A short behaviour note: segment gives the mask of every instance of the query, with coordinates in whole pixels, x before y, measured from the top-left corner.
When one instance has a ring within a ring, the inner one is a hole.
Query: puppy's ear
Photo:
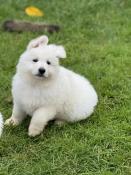
[[[27,50],[31,50],[30,49],[38,47],[43,45],[47,45],[48,41],[48,37],[46,35],[42,35],[44,36],[41,36],[30,41],[27,47]]]
[[[63,46],[56,46],[55,44],[55,51],[56,57],[61,58],[66,58],[66,52]]]

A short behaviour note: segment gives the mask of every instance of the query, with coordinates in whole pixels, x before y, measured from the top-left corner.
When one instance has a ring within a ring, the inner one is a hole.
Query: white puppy
[[[42,36],[33,40],[28,44],[27,49],[21,56],[19,62],[17,66],[17,71],[13,79],[13,83],[12,92],[14,101],[14,105],[12,114],[11,118],[7,119],[5,124],[11,125],[17,125],[21,123],[24,118],[28,115],[32,116],[29,128],[29,136],[35,136],[40,134],[50,120],[56,119],[57,123],[60,123],[65,121],[69,122],[73,122],[82,120],[87,118],[93,112],[98,100],[97,95],[94,89],[87,79],[59,65],[59,58],[66,58],[66,53],[63,47],[51,44],[47,45],[48,41],[47,36]]]

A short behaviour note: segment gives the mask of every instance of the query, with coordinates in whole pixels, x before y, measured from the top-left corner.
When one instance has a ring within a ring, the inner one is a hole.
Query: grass
[[[67,51],[67,59],[60,62],[65,66],[87,77],[94,84],[99,96],[99,103],[95,112],[90,118],[84,121],[72,124],[67,124],[61,128],[50,124],[39,137],[32,139],[27,136],[27,131],[29,120],[25,121],[21,126],[14,128],[6,127],[4,131],[3,136],[0,141],[0,175],[91,175],[129,175],[131,172],[131,119],[131,92],[131,23],[131,0],[80,0],[47,0],[49,1],[41,0],[19,0],[15,1],[11,0],[1,0],[0,11],[0,20],[1,24],[5,19],[16,19],[40,22],[57,23],[62,27],[60,32],[52,35],[48,34],[51,43],[63,44]],[[2,30],[0,32],[0,110],[7,119],[11,114],[12,107],[11,92],[11,79],[15,72],[15,67],[18,61],[19,56],[24,50],[28,42],[42,33],[8,33]],[[46,17],[38,18],[32,18],[27,16],[24,12],[24,7],[34,5],[44,10]]]

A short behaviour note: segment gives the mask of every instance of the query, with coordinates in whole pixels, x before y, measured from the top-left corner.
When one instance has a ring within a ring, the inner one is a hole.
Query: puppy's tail
[[[1,113],[0,112],[0,137],[1,137],[3,130],[3,124],[4,126],[3,117]]]

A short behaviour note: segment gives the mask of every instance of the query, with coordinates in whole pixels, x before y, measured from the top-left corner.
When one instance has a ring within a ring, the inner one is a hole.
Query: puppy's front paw
[[[30,137],[34,137],[41,134],[42,131],[38,128],[30,126],[29,129],[28,134]]]
[[[65,123],[65,121],[61,120],[55,120],[55,124],[59,126],[60,127],[62,127]]]
[[[20,123],[18,121],[11,117],[12,118],[7,119],[4,124],[9,126],[13,125],[11,126],[16,126]]]

